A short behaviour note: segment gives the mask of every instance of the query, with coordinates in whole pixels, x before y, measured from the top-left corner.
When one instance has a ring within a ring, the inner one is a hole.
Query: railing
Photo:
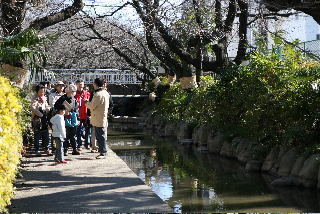
[[[140,84],[142,83],[141,79],[150,80],[149,78],[146,78],[146,75],[142,73],[139,73],[128,70],[108,69],[48,69],[50,70],[45,70],[34,75],[34,76],[31,82],[36,84],[42,82],[49,81],[47,82],[55,83],[58,81],[71,82],[75,82],[80,79],[84,81],[85,84],[89,84],[93,83],[94,79],[98,78],[105,79],[108,84]]]
[[[314,40],[310,41],[304,42],[299,45],[306,53],[306,54],[310,53],[317,57],[319,60],[320,58],[320,40]]]

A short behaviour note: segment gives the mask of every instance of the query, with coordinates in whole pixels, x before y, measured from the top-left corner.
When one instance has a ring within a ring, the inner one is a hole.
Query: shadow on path
[[[55,168],[49,167],[53,162],[32,159],[26,162],[29,166],[22,172],[23,178],[16,183],[17,192],[10,208],[10,212],[20,213],[25,212],[64,212],[75,212],[79,213],[88,212],[172,212],[168,206],[157,196],[137,177],[121,162],[114,156],[108,161],[115,161],[111,164],[102,162],[90,161],[92,157],[74,157],[72,164],[60,165]],[[34,167],[40,164],[44,164],[42,166]]]

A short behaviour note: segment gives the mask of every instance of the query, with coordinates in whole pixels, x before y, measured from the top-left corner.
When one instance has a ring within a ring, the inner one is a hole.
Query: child
[[[55,159],[56,163],[66,163],[68,162],[64,160],[63,145],[64,140],[66,137],[66,131],[65,124],[64,115],[66,111],[66,107],[63,105],[58,105],[56,108],[57,114],[51,118],[50,122],[52,123],[52,134],[53,140],[56,144],[56,146]]]

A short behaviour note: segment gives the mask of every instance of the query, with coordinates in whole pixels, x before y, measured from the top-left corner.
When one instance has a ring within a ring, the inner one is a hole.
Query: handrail
[[[32,78],[31,83],[37,84],[38,83],[48,81],[52,83],[56,83],[58,81],[70,82],[74,82],[82,78],[85,84],[90,84],[97,78],[101,78],[106,80],[108,84],[140,84],[142,83],[141,79],[145,79],[144,73],[139,73],[132,71],[128,70],[110,69],[49,69],[38,73],[34,75],[33,80]],[[150,80],[148,78],[145,80]]]

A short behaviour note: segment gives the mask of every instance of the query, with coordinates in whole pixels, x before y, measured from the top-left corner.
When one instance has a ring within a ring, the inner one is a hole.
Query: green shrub
[[[235,135],[249,138],[258,142],[262,150],[267,150],[275,145],[306,146],[314,145],[320,138],[320,93],[312,88],[312,83],[320,81],[320,63],[311,61],[303,56],[293,45],[284,43],[280,40],[275,39],[275,46],[271,51],[267,51],[267,46],[263,40],[259,40],[259,48],[249,56],[250,63],[245,66],[227,68],[216,82],[208,77],[199,88],[186,91],[180,89],[177,83],[164,94],[163,98],[154,112],[169,121],[186,121],[197,125],[204,124],[209,124],[218,130]]]
[[[182,115],[184,112],[185,104],[187,103],[188,97],[188,93],[180,88],[180,86],[177,82],[176,84],[172,85],[169,90],[166,91],[161,99],[161,101],[155,110],[154,114],[159,115],[163,117],[163,120],[170,122],[176,122],[181,120]]]
[[[9,80],[3,77],[0,77],[0,212],[6,212],[5,207],[10,204],[10,200],[13,194],[13,182],[15,178],[20,157],[20,152],[22,147],[21,126],[19,120],[19,114],[22,109],[22,107],[18,98],[18,90],[10,85]]]
[[[231,129],[239,134],[253,139],[259,142],[263,147],[268,147],[278,144],[287,144],[297,146],[315,141],[318,137],[318,132],[313,124],[319,119],[319,96],[318,92],[312,89],[311,83],[320,78],[319,71],[320,67],[318,63],[304,63],[304,59],[300,52],[295,50],[293,46],[286,44],[279,43],[277,47],[272,50],[271,53],[255,52],[251,55],[251,63],[246,66],[240,67],[237,76],[223,89],[215,96],[215,103],[218,104],[216,111],[219,115],[217,121],[222,121],[216,125],[225,129]],[[278,53],[281,48],[281,54]],[[228,118],[227,122],[224,118]]]

